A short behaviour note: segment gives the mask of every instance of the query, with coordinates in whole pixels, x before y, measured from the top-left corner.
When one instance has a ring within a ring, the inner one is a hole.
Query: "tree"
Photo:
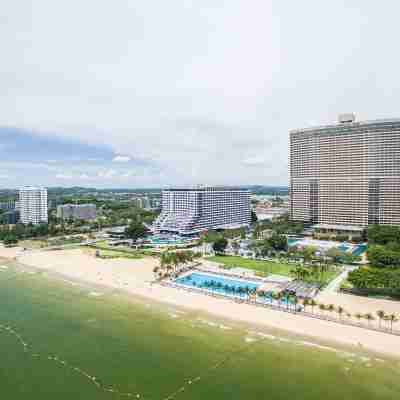
[[[334,247],[332,247],[325,253],[327,257],[331,258],[334,264],[338,264],[342,256],[343,256],[343,252],[342,252],[338,249]]]
[[[387,317],[391,324],[391,328],[390,326],[391,332],[393,329],[393,323],[397,322],[398,320],[397,316],[395,316],[397,315],[393,313],[387,316]]]
[[[277,234],[273,234],[270,238],[266,240],[267,244],[268,242],[272,248],[277,251],[286,251],[287,249],[287,240],[286,236]]]
[[[312,309],[312,313],[314,313],[314,307],[318,305],[316,301],[313,299],[311,299],[309,303]]]
[[[304,298],[303,301],[304,312],[305,310],[306,312],[306,307],[310,305],[310,300],[308,298]]]
[[[381,327],[381,323],[382,319],[386,318],[385,317],[385,312],[382,310],[378,310],[376,313],[379,319],[379,327]]]
[[[371,321],[375,319],[374,318],[372,314],[370,313],[368,313],[364,315],[364,317],[367,321],[368,322],[368,326],[369,326]]]
[[[400,229],[398,226],[384,225],[372,225],[368,227],[367,233],[368,241],[371,244],[387,245],[389,243],[394,242],[400,244]]]
[[[137,241],[138,239],[146,236],[146,229],[142,222],[137,221],[133,221],[125,230],[125,237]]]
[[[304,262],[305,263],[306,263],[312,260],[312,258],[315,254],[317,250],[318,249],[314,246],[306,246],[301,250]]]
[[[258,222],[258,218],[254,210],[252,210],[251,213],[251,223],[252,225],[257,223]]]
[[[360,324],[360,321],[363,317],[364,316],[360,313],[356,313],[355,316],[357,319]]]
[[[327,310],[332,313],[334,310],[335,312],[335,306],[332,304],[330,304],[327,306]]]
[[[338,306],[336,311],[337,311],[340,321],[342,318],[342,316],[345,311],[343,307],[339,306]]]
[[[290,271],[298,280],[305,280],[310,276],[311,272],[309,269],[301,266],[297,266],[295,269]]]
[[[212,246],[215,253],[223,253],[225,250],[228,244],[228,240],[222,237],[218,239],[213,243],[213,246]]]
[[[231,245],[234,251],[235,255],[237,255],[240,247],[240,245],[237,241],[233,240],[235,241],[232,241]]]
[[[14,245],[18,243],[17,237],[14,234],[10,233],[3,239],[3,242],[5,246],[10,246]]]

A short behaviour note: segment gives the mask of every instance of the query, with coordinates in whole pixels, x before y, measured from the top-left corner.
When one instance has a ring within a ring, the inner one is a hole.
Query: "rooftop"
[[[329,230],[348,231],[361,232],[365,229],[359,226],[348,225],[332,224],[317,224],[312,226],[313,229],[325,229]]]
[[[391,119],[385,119],[367,120],[363,121],[345,122],[340,122],[333,124],[323,125],[304,128],[300,128],[291,130],[290,133],[294,133],[307,132],[317,130],[327,129],[344,128],[353,128],[360,127],[368,125],[379,125],[396,124],[400,124],[400,118],[395,118]]]
[[[197,187],[193,187],[173,188],[169,188],[162,190],[165,191],[190,191],[194,192],[205,191],[234,191],[251,192],[247,189],[245,189],[237,187],[233,187],[213,186],[201,186]]]

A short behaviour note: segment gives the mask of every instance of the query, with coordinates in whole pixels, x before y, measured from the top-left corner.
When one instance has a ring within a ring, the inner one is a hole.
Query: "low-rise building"
[[[87,220],[91,220],[96,219],[97,214],[96,209],[96,205],[92,204],[65,204],[57,207],[57,218],[62,219],[70,219]]]
[[[4,212],[1,216],[2,222],[5,224],[9,225],[13,225],[19,222],[20,216],[20,214],[18,210],[9,210],[11,211]]]

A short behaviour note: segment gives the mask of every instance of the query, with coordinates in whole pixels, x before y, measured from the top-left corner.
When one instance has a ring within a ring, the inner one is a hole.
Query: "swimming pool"
[[[361,245],[357,245],[353,250],[352,255],[355,256],[359,256],[364,253],[367,249],[367,245],[365,244],[359,244]]]
[[[193,239],[194,238],[186,237],[182,237],[178,235],[158,234],[153,234],[155,235],[148,236],[146,239],[149,243],[155,246],[172,245],[181,245],[190,243]]]
[[[229,297],[244,299],[248,299],[250,293],[256,293],[257,289],[261,284],[261,283],[241,279],[227,278],[220,275],[196,272],[190,274],[183,277],[178,278],[173,282],[176,284],[191,288],[201,289],[208,292],[215,293]],[[256,295],[255,299],[257,303],[267,304],[284,307],[293,307],[295,303],[290,299],[288,300],[284,297],[278,300],[274,299],[271,293],[264,293],[264,295]],[[298,310],[303,306],[297,305]]]
[[[224,295],[242,298],[246,298],[248,296],[248,292],[255,292],[260,285],[261,284],[245,280],[237,280],[223,277],[218,275],[194,272],[190,274],[175,280],[175,283],[189,287],[202,289]]]

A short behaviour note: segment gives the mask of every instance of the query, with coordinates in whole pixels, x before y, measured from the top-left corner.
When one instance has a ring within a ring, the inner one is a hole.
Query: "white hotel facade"
[[[251,221],[250,198],[250,193],[248,190],[214,187],[201,187],[203,188],[185,189],[170,189],[162,191],[162,212],[156,220],[153,226],[155,232],[173,232],[184,235],[194,234],[204,231],[214,229],[224,229],[235,228],[249,225]]]
[[[370,224],[391,224],[400,225],[400,119],[364,121],[356,122],[353,114],[340,116],[337,124],[294,130],[290,133],[290,202],[291,216],[293,220],[316,224],[315,228],[345,230],[345,227],[361,230]]]
[[[47,189],[43,188],[35,187],[24,187],[19,190],[19,201],[20,221],[24,224],[34,224],[47,223],[48,221]]]

